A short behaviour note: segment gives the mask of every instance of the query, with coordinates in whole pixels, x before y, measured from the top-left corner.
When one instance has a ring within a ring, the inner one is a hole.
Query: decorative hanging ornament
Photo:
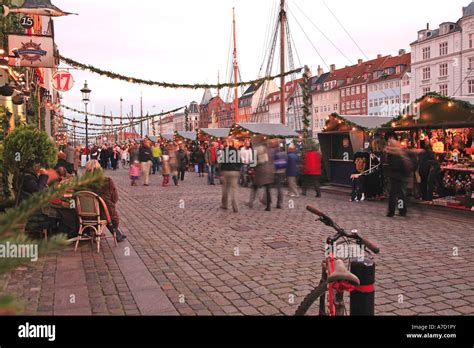
[[[19,13],[29,15],[33,15],[54,17],[58,17],[70,15],[78,15],[74,13],[65,12],[60,9],[52,4],[51,5],[51,0],[25,0],[23,6],[18,8],[11,8],[7,6],[3,5],[3,16],[6,17],[10,13]]]
[[[22,95],[19,94],[15,95],[12,99],[12,103],[15,105],[22,105],[24,102],[24,97]]]

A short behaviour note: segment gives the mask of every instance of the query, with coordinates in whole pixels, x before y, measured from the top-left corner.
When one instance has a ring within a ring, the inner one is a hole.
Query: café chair
[[[100,253],[101,240],[107,238],[104,232],[107,227],[112,225],[110,214],[104,200],[95,193],[87,191],[82,191],[75,194],[76,211],[79,222],[79,227],[78,238],[76,239],[75,250],[76,252],[80,241],[90,240],[92,244],[95,240],[97,247],[97,253]],[[112,232],[116,247],[118,244],[115,230],[114,229],[109,232]],[[83,235],[86,230],[91,234],[85,237]],[[101,210],[103,213],[104,219],[101,218]]]

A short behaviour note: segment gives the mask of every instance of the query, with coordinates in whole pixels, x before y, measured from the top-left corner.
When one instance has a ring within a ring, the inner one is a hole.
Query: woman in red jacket
[[[311,146],[306,152],[304,156],[303,167],[303,182],[302,193],[305,197],[308,187],[313,186],[315,189],[317,198],[321,198],[320,184],[319,180],[321,175],[321,157],[320,153],[316,150],[315,146]]]

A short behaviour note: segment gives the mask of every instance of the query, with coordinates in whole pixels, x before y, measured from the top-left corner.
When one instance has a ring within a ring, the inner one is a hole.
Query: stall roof
[[[238,126],[251,132],[251,133],[270,136],[281,137],[295,137],[300,136],[296,132],[289,127],[282,124],[257,123],[240,123],[236,125]]]
[[[181,137],[188,140],[196,140],[197,137],[195,132],[183,131],[179,131],[175,133]]]
[[[166,140],[169,141],[173,141],[174,139],[174,134],[162,134],[161,137]]]
[[[152,140],[151,141],[156,143],[158,141],[158,137],[154,136],[148,136],[148,139]]]
[[[201,128],[200,131],[205,134],[216,138],[221,138],[229,136],[230,128]]]
[[[388,123],[393,119],[392,117],[380,116],[353,116],[339,115],[342,117],[350,122],[351,122],[363,128],[370,129],[374,129],[379,128],[383,125]]]

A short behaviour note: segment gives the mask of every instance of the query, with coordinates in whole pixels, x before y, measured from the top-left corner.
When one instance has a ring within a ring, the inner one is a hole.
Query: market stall
[[[415,113],[402,115],[386,124],[380,131],[385,132],[395,132],[404,145],[414,148],[423,149],[429,145],[433,152],[438,163],[436,166],[440,172],[435,184],[436,197],[432,203],[464,209],[473,209],[474,201],[473,191],[474,187],[474,147],[473,143],[474,131],[474,105],[466,101],[442,96],[436,93],[430,93],[415,102]]]
[[[323,165],[330,183],[335,185],[348,186],[352,186],[351,175],[355,172],[355,159],[365,157],[369,158],[364,163],[364,170],[371,170],[373,166],[370,162],[370,157],[361,155],[370,148],[377,152],[383,150],[376,147],[377,141],[375,134],[376,129],[393,119],[391,117],[369,116],[345,116],[334,113],[327,118],[323,132],[318,134],[319,141],[322,154]]]

